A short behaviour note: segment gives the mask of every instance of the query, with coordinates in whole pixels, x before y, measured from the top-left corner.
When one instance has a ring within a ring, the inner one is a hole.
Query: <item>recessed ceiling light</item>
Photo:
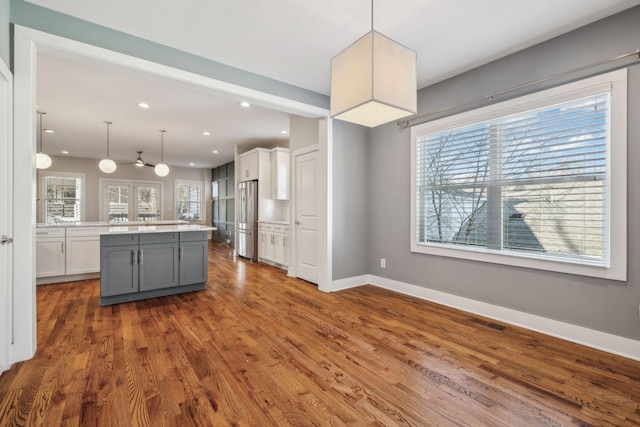
[[[65,150],[62,150],[61,153],[64,154],[69,154],[69,151]]]
[[[205,131],[201,133],[206,136],[210,136],[212,134],[208,131]]]
[[[51,129],[44,129],[44,132],[47,133],[55,133],[55,130]]]
[[[217,154],[220,152],[217,150],[213,150],[212,152],[213,154]]]
[[[144,102],[140,102],[139,104],[138,102],[138,105],[140,108],[147,109],[150,107],[149,104],[148,104]]]
[[[284,134],[288,134],[288,131],[286,130],[281,130],[281,132],[279,133]]]
[[[245,108],[247,108],[251,105],[248,102],[244,101],[240,103],[240,105]]]

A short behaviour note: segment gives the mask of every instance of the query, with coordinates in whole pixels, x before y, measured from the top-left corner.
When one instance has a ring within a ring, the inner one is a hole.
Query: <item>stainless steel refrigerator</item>
[[[243,257],[255,260],[258,258],[258,230],[257,226],[258,214],[258,180],[242,182],[238,184],[238,193],[236,196],[239,201],[239,207],[236,248],[237,254]]]

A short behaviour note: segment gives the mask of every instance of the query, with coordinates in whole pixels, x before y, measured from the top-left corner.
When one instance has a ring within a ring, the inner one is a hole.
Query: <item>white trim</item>
[[[13,77],[9,69],[2,59],[0,59],[0,100],[4,101],[0,107],[0,147],[4,147],[0,152],[0,156],[5,157],[0,167],[0,174],[4,174],[0,183],[4,188],[7,203],[0,208],[6,216],[6,223],[0,225],[6,225],[8,229],[1,229],[1,233],[13,237],[12,217],[14,216],[12,199],[13,143],[12,139],[13,133]],[[13,245],[5,245],[6,258],[2,259],[4,265],[0,265],[0,272],[5,276],[0,278],[0,373],[9,368],[13,361],[13,306],[12,302],[13,296],[12,288],[14,264],[13,251]]]
[[[394,280],[373,275],[366,275],[334,281],[332,287],[332,291],[337,291],[354,287],[356,283],[369,284],[400,293],[468,312],[517,326],[579,344],[631,359],[640,361],[640,341],[567,323],[479,301]]]
[[[425,124],[413,127],[411,131],[411,155],[410,176],[411,188],[410,229],[410,251],[414,253],[441,256],[573,274],[622,281],[627,281],[627,184],[626,179],[627,155],[627,69],[621,69],[612,72],[585,79],[493,105],[436,120]],[[534,254],[520,254],[513,252],[475,248],[451,245],[418,244],[416,233],[416,138],[433,132],[451,129],[548,105],[553,105],[566,100],[574,99],[602,92],[611,87],[609,139],[608,186],[607,194],[609,198],[609,216],[608,267],[583,264],[563,260],[538,257]]]
[[[311,118],[329,117],[329,110],[278,96],[175,68],[125,54],[47,33],[27,27],[16,25],[14,32],[15,36],[30,40],[37,47],[37,51],[60,57],[67,57],[89,59],[106,62],[187,83],[204,87],[241,101],[248,101],[252,104],[268,108],[275,108],[281,111]]]
[[[325,292],[332,292],[349,289],[369,284],[371,284],[372,276],[367,274],[368,275],[363,275],[346,278],[343,279],[333,280],[330,288],[325,290]]]

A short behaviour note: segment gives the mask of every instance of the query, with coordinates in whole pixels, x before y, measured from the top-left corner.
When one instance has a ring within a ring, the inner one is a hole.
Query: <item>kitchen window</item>
[[[188,221],[201,222],[204,216],[202,210],[202,200],[203,196],[202,191],[203,187],[203,183],[199,181],[175,180],[176,219],[180,220],[184,220]]]
[[[621,70],[417,126],[412,129],[412,222],[411,249],[416,252],[621,280],[626,279],[626,71]]]
[[[41,199],[43,202],[43,222],[48,223],[54,223],[77,222],[83,221],[85,216],[85,174],[58,172],[39,172],[41,177]]]

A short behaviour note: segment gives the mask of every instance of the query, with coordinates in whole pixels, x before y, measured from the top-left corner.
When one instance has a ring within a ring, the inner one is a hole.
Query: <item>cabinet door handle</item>
[[[131,259],[132,265],[136,265],[137,263],[137,251],[135,250],[131,250]]]
[[[274,244],[274,237],[272,234],[271,239],[271,243]]]
[[[139,260],[138,258],[138,262],[141,266],[143,263],[143,250],[139,250],[139,256],[138,254]]]
[[[64,242],[61,242],[61,253],[64,253]]]
[[[181,247],[180,250],[180,260],[183,261],[184,259],[184,247]]]

